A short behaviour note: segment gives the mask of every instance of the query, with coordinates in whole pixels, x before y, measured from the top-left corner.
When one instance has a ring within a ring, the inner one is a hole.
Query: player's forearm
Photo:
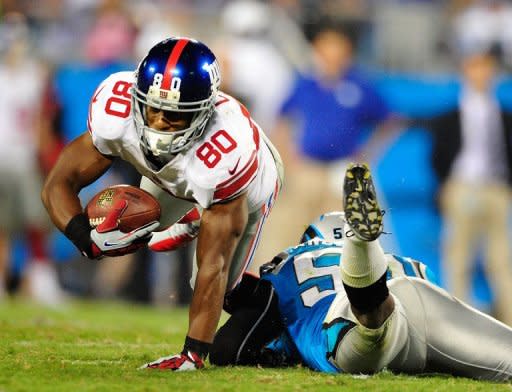
[[[41,197],[44,205],[51,219],[57,228],[63,232],[71,219],[82,211],[82,208],[77,193],[73,191],[72,186],[64,181],[50,181],[52,180],[46,182],[43,188]]]
[[[88,133],[84,133],[65,147],[60,156],[56,164],[49,174],[42,190],[41,198],[52,220],[59,230],[64,231],[71,218],[83,211],[78,196],[81,189],[93,182],[106,172],[112,163],[112,159],[104,156],[99,153],[93,145],[91,137]]]
[[[203,261],[197,275],[192,301],[189,313],[189,325],[188,336],[198,340],[210,343],[213,341],[214,335],[220,318],[228,277],[228,263],[220,258],[220,261],[215,262]]]
[[[248,217],[246,194],[226,203],[214,205],[203,211],[198,239],[196,256],[198,268],[192,301],[189,314],[189,327],[188,336],[201,341],[211,343],[221,314],[224,296],[227,286],[231,262],[247,223]]]
[[[239,220],[221,219],[217,217],[212,221],[209,210],[204,215],[198,239],[197,254],[198,269],[189,316],[189,327],[188,336],[201,341],[212,342],[221,313],[228,280],[231,262],[247,220],[243,219]]]

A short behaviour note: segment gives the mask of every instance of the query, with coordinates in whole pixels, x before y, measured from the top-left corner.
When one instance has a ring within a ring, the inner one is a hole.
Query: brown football
[[[107,188],[97,193],[88,203],[84,211],[89,219],[90,227],[95,227],[102,223],[117,201],[123,199],[128,201],[128,206],[119,219],[118,226],[122,232],[128,232],[143,226],[153,221],[160,219],[161,209],[158,201],[149,193],[140,188],[129,185],[115,185]]]

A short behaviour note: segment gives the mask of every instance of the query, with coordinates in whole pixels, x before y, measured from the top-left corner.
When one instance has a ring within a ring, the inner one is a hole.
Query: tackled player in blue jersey
[[[281,366],[301,363],[315,370],[325,372],[374,373],[386,368],[393,371],[413,374],[435,372],[482,379],[507,380],[512,379],[512,328],[461,302],[436,285],[435,278],[424,264],[411,259],[384,253],[378,240],[383,228],[382,216],[370,172],[366,165],[353,164],[347,169],[344,186],[344,211],[324,214],[307,228],[299,245],[287,249],[262,267],[260,280],[247,276],[240,290],[227,299],[225,308],[233,314],[216,335],[210,357],[211,362],[218,365],[236,364]]]

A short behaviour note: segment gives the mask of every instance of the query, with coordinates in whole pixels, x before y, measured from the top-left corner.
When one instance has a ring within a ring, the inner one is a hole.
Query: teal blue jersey
[[[286,349],[298,351],[304,363],[312,369],[324,372],[338,372],[338,369],[328,360],[341,339],[355,324],[351,321],[340,318],[328,324],[324,321],[330,306],[336,295],[344,291],[341,277],[340,264],[343,258],[343,246],[314,239],[289,249],[279,255],[275,267],[262,274],[262,279],[270,281],[276,292],[279,302],[279,307],[281,315],[291,341],[295,347]],[[409,258],[387,254],[388,265],[387,280],[400,276],[411,276],[436,281],[429,269],[423,264]]]

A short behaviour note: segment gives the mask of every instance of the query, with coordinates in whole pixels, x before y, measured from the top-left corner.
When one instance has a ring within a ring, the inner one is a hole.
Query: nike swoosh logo
[[[233,169],[228,169],[229,174],[232,175],[236,172],[236,168],[237,169],[240,162],[240,159],[242,158],[238,158],[238,160],[236,164]]]
[[[130,232],[131,233],[127,233],[123,236],[114,241],[105,240],[104,242],[104,246],[107,247],[117,246],[122,245],[129,245],[129,243],[126,243],[126,238],[128,238],[130,237],[132,233]]]
[[[112,242],[112,243],[108,241],[105,241],[104,244],[105,247],[110,247],[120,245],[120,243],[118,242]]]

